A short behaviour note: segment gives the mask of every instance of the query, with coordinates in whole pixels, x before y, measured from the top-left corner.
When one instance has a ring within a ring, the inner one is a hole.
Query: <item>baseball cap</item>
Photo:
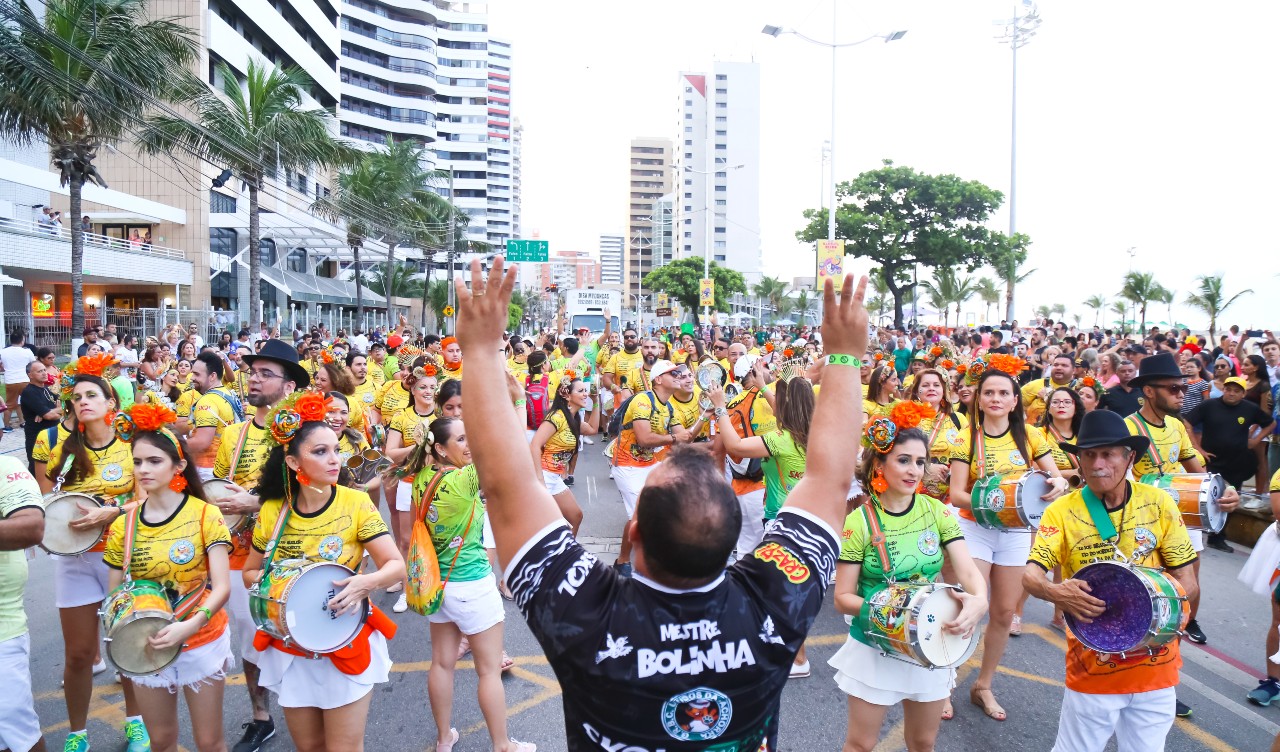
[[[1085,359],[1079,358],[1074,361],[1074,367],[1085,368],[1089,367],[1089,363]]]
[[[751,370],[760,358],[760,356],[747,354],[739,357],[734,366],[734,377],[740,379],[746,376]]]
[[[387,338],[386,344],[388,348],[397,348],[403,344],[403,338],[398,335],[392,335]]]
[[[1235,385],[1246,391],[1248,388],[1246,379],[1244,377],[1236,376],[1225,378],[1224,383],[1224,387],[1228,385]]]
[[[655,381],[660,377],[675,370],[678,366],[669,360],[657,360],[654,364],[650,372],[650,377],[651,381]]]

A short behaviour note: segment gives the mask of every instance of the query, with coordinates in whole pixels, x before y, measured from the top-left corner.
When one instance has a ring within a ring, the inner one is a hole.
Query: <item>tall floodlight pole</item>
[[[1036,3],[1032,0],[1022,0],[1021,5],[1015,5],[1012,18],[995,22],[1004,26],[1004,31],[997,40],[1010,46],[1012,59],[1011,92],[1011,142],[1009,206],[1009,234],[1011,238],[1016,233],[1017,179],[1016,154],[1017,150],[1017,54],[1019,48],[1026,45],[1036,33],[1041,21]],[[1015,299],[1010,295],[1005,316],[1008,321],[1014,321]],[[1016,278],[1016,268],[1012,271]]]

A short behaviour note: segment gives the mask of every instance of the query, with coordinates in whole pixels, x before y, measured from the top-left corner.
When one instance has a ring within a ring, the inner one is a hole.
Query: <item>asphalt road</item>
[[[1201,576],[1206,599],[1199,620],[1210,639],[1205,649],[1183,642],[1184,668],[1179,697],[1194,707],[1194,718],[1178,721],[1165,747],[1172,752],[1203,750],[1255,752],[1266,750],[1280,728],[1280,708],[1258,708],[1244,701],[1244,694],[1256,685],[1255,668],[1263,658],[1262,640],[1269,623],[1268,604],[1234,579],[1248,552],[1238,547],[1235,554],[1206,551]],[[1006,723],[992,721],[967,702],[969,686],[976,674],[976,658],[960,672],[955,719],[943,725],[938,750],[1046,750],[1052,747],[1062,694],[1064,637],[1047,627],[1051,610],[1033,599],[1027,607],[1023,637],[1012,640],[994,689],[1010,716]],[[434,750],[435,731],[427,701],[426,674],[431,655],[426,619],[411,612],[394,616],[401,627],[390,648],[396,665],[390,682],[376,688],[367,733],[367,748],[388,752]],[[828,604],[820,616],[808,642],[814,675],[790,683],[784,693],[780,750],[839,750],[846,725],[846,701],[825,662],[846,638],[844,621]],[[506,647],[518,664],[505,679],[511,734],[549,751],[565,750],[559,688],[536,643],[512,604],[506,603]],[[68,729],[60,684],[63,660],[61,631],[52,599],[52,564],[42,552],[32,563],[26,601],[32,635],[32,670],[38,710],[50,749],[60,749]],[[623,519],[622,507],[596,444],[582,455],[575,492],[585,512],[582,539],[603,552],[615,550]],[[121,691],[108,672],[97,678],[89,731],[96,750],[123,750],[123,705]],[[453,723],[462,733],[457,752],[480,752],[491,748],[475,698],[475,673],[460,670],[457,681]],[[251,717],[241,674],[230,678],[226,701],[228,747],[240,737],[240,725]],[[901,711],[889,712],[879,750],[903,750]],[[280,732],[265,748],[272,751],[293,749],[278,709],[274,710]],[[183,749],[194,750],[184,709]],[[395,596],[379,594],[378,604],[389,612]]]

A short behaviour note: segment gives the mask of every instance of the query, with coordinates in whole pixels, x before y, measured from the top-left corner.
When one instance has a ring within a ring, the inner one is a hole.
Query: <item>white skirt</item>
[[[374,684],[387,682],[392,664],[385,637],[379,632],[375,631],[370,634],[371,663],[360,675],[349,675],[339,671],[328,658],[312,659],[294,655],[269,647],[259,655],[260,685],[276,694],[281,707],[309,707],[327,710],[342,707],[358,700],[370,692]]]
[[[180,688],[198,691],[201,686],[226,679],[226,673],[234,667],[235,661],[231,648],[230,631],[228,626],[216,640],[195,648],[183,650],[174,663],[157,673],[144,676],[129,676],[134,684],[144,687],[166,689],[171,693],[176,693]]]
[[[1280,561],[1280,523],[1273,522],[1262,534],[1256,543],[1246,563],[1238,575],[1238,579],[1257,594],[1267,596],[1272,594]]]
[[[875,705],[892,706],[904,700],[916,702],[932,702],[946,699],[954,685],[955,672],[951,669],[938,669],[930,670],[916,664],[882,655],[880,651],[849,637],[841,648],[827,663],[836,669],[835,682],[845,693]]]

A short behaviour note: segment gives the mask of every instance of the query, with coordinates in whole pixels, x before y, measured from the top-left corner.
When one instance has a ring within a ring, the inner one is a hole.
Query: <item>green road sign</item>
[[[549,259],[549,242],[544,240],[507,240],[506,257],[509,262],[535,262],[546,263]]]

